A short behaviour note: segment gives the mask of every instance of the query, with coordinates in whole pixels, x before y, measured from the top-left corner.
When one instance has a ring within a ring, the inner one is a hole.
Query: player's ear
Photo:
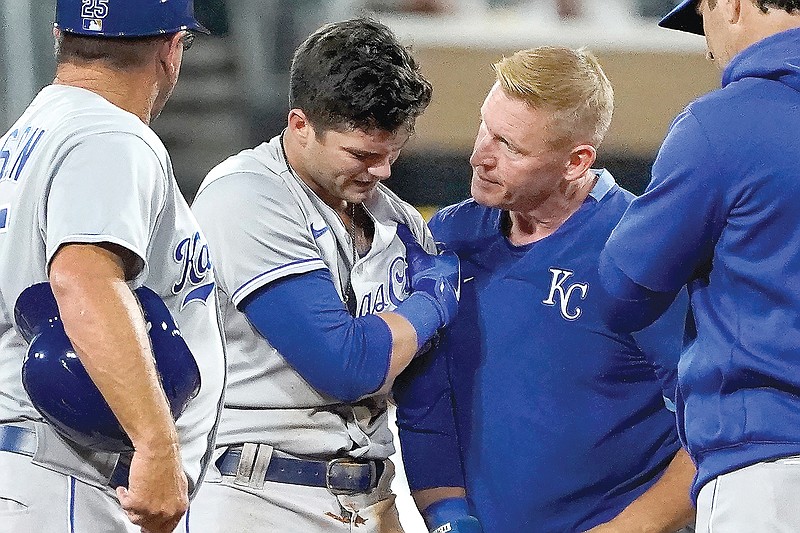
[[[297,139],[300,144],[304,146],[308,143],[313,134],[313,129],[309,121],[304,113],[301,109],[296,108],[289,110],[288,121],[288,132]]]
[[[566,180],[572,181],[581,177],[592,167],[596,159],[596,147],[585,144],[574,147],[570,153],[566,171]]]
[[[727,22],[731,24],[737,24],[740,20],[742,7],[741,0],[719,0],[720,7],[723,11],[724,16]]]
[[[183,46],[181,40],[182,36],[181,33],[175,33],[159,44],[157,48],[158,60],[166,72],[172,77],[176,76],[176,71],[180,68]]]

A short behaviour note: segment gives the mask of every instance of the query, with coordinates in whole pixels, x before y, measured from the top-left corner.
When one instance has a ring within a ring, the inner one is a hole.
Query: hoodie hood
[[[766,38],[756,43],[744,50],[732,59],[723,72],[722,83],[723,88],[729,84],[744,78],[760,78],[778,81],[800,92],[800,28],[785,31]]]

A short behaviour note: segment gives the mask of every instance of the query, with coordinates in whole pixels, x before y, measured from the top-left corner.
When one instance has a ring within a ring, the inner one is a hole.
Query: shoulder
[[[471,198],[460,203],[443,208],[434,215],[428,225],[437,241],[444,243],[450,247],[456,243],[483,239],[497,233],[501,211],[493,208],[488,208],[477,203],[474,199]]]
[[[444,229],[452,226],[456,226],[469,221],[479,222],[490,219],[494,215],[498,215],[499,211],[495,209],[485,207],[479,204],[472,198],[443,208],[436,213],[431,220],[431,224]]]
[[[160,168],[164,178],[172,175],[171,163],[165,146],[156,133],[138,117],[112,104],[94,92],[70,86],[47,86],[41,93],[41,113],[47,113],[51,139],[55,139],[61,157],[68,157],[75,152],[89,162],[103,159],[124,162],[131,165],[147,165]]]
[[[387,187],[380,182],[376,190],[376,194],[369,200],[365,204],[370,210],[379,222],[391,222],[409,224],[413,226],[422,226],[425,224],[422,216],[417,209],[407,202],[403,200]]]
[[[598,181],[590,195],[598,202],[601,208],[601,212],[612,218],[620,218],[624,212],[636,197],[636,195],[617,184],[611,173],[605,169],[599,169],[595,171],[598,177]]]
[[[215,190],[258,186],[253,192],[265,187],[278,186],[285,181],[283,175],[289,173],[288,167],[271,142],[262,144],[254,148],[244,150],[226,159],[211,169],[202,182],[197,192],[198,196],[213,184]]]
[[[748,106],[764,89],[764,80],[752,79],[742,79],[708,92],[689,103],[675,118],[670,126],[665,143],[675,142],[672,149],[679,148],[682,143],[688,152],[699,149],[707,152],[710,146],[720,146],[728,140],[741,137],[740,125],[751,121],[752,116],[761,113],[758,109]]]
[[[129,135],[133,138],[138,138],[159,156],[166,156],[166,149],[157,134],[137,116],[116,106],[94,92],[76,87],[64,86],[49,86],[42,91],[46,95],[44,105],[57,106],[63,119],[61,127],[72,130],[75,139],[84,142],[98,135],[109,134]]]

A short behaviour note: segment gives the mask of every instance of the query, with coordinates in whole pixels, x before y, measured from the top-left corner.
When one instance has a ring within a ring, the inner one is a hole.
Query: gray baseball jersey
[[[22,387],[20,369],[27,346],[14,326],[12,313],[17,296],[30,285],[48,280],[48,266],[59,247],[69,243],[113,243],[131,251],[141,260],[138,275],[130,283],[130,287],[147,286],[162,297],[199,364],[202,383],[199,394],[191,401],[177,423],[184,467],[192,487],[197,483],[210,456],[215,426],[221,407],[225,368],[214,276],[204,236],[176,184],[167,151],[153,131],[132,114],[124,111],[92,92],[78,88],[54,85],[44,88],[20,118],[0,140],[0,350],[0,423],[24,420],[41,421]],[[37,424],[39,446],[36,461],[55,470],[103,486],[109,456],[79,456],[42,424]]]
[[[311,387],[248,322],[237,308],[244,298],[258,289],[283,277],[327,268],[341,296],[350,278],[356,299],[358,315],[391,311],[409,294],[405,274],[405,247],[396,235],[397,223],[406,223],[429,251],[435,246],[420,214],[381,184],[364,206],[376,226],[371,251],[354,262],[351,239],[339,216],[295,175],[284,158],[280,136],[253,149],[246,150],[215,167],[203,182],[192,208],[206,233],[215,263],[224,318],[229,366],[225,405],[218,435],[218,446],[244,442],[263,442],[291,455],[329,457],[348,455],[359,458],[384,459],[393,453],[392,435],[387,424],[386,396],[372,396],[347,405]]]

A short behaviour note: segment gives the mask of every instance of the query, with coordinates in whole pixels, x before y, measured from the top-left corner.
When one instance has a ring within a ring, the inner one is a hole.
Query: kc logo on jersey
[[[564,284],[575,274],[572,271],[555,268],[550,268],[549,271],[552,275],[549,293],[548,297],[541,303],[550,306],[559,305],[561,314],[564,318],[571,321],[578,319],[581,315],[583,311],[576,304],[570,312],[570,299],[575,293],[582,301],[586,297],[589,287],[588,283],[573,283],[567,286]]]
[[[173,294],[179,294],[188,286],[198,286],[187,293],[181,304],[181,309],[193,301],[206,302],[215,285],[213,279],[206,284],[206,278],[210,276],[212,266],[210,260],[208,246],[198,231],[193,236],[180,241],[175,250],[173,258],[182,267],[180,281],[171,287]]]

